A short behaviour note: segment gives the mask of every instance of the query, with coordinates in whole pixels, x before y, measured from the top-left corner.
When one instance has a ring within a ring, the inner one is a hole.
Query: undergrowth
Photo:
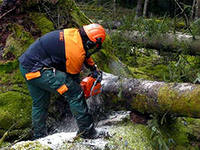
[[[190,119],[184,118],[178,118],[171,115],[165,114],[162,116],[155,114],[154,115],[153,113],[152,118],[148,123],[148,127],[151,129],[151,133],[150,137],[152,140],[152,144],[154,147],[154,149],[161,150],[180,149],[198,149],[198,144],[197,144],[191,141],[196,141],[198,137],[197,136],[195,137],[191,135],[195,134],[193,132],[194,128],[192,128],[190,123],[193,121],[193,124],[197,123],[199,123],[194,120],[196,119],[188,118]]]

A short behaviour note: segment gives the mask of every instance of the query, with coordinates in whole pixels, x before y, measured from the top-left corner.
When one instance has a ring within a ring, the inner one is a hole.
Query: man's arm
[[[89,69],[91,70],[89,71],[96,71],[97,69],[97,67],[94,62],[92,58],[90,57],[88,58],[86,58],[84,62],[85,66]]]

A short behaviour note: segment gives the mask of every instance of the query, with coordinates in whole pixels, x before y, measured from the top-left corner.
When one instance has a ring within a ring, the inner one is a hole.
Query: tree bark
[[[193,0],[192,8],[191,13],[190,20],[193,20],[195,16],[195,9],[197,1],[198,0]]]
[[[145,0],[144,4],[143,13],[143,17],[146,17],[147,15],[147,9],[149,1],[150,0]]]
[[[200,18],[200,0],[197,0],[196,4],[195,13],[195,20]]]
[[[116,14],[116,0],[113,0],[113,17],[115,20]]]
[[[142,16],[142,10],[143,6],[142,8],[143,2],[143,0],[138,0],[136,10],[136,14],[135,19],[136,19],[141,16]]]
[[[163,50],[169,52],[180,52],[181,49],[183,53],[193,55],[200,55],[200,37],[196,36],[194,37],[196,38],[195,41],[191,35],[189,35],[181,33],[174,34],[170,33],[161,34],[161,33],[157,35],[155,34],[151,36],[148,36],[145,32],[133,31],[121,31],[111,30],[106,32],[110,34],[110,35],[117,32],[123,37],[130,40],[135,44],[137,45],[141,45],[147,48],[150,48],[159,50]]]
[[[127,104],[132,109],[134,109],[143,113],[156,113],[162,115],[167,114],[171,114],[177,116],[184,116],[198,118],[200,117],[200,85],[197,85],[189,83],[169,83],[153,81],[143,80],[139,79],[123,78],[106,73],[103,74],[102,87],[103,85],[102,94],[108,98],[104,101],[108,101],[115,97],[115,101],[114,103],[115,107],[116,107],[123,102]],[[118,104],[116,103],[116,99],[118,100]]]

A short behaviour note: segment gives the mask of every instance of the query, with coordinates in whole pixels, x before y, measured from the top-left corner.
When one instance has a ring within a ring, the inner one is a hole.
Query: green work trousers
[[[76,119],[79,128],[79,132],[85,131],[86,130],[93,124],[93,120],[91,115],[88,113],[88,109],[84,96],[83,92],[80,86],[77,82],[77,78],[76,76],[65,73],[58,70],[50,69],[42,69],[41,71],[40,69],[41,76],[30,80],[26,80],[27,85],[31,96],[33,101],[32,106],[32,125],[33,127],[34,137],[37,138],[47,135],[46,122],[48,111],[48,107],[50,99],[50,93],[58,93],[57,91],[61,86],[66,85],[68,89],[67,91],[62,94],[69,104],[70,105],[70,109],[73,115]],[[20,70],[22,74],[25,79],[25,74],[28,73],[20,64]]]

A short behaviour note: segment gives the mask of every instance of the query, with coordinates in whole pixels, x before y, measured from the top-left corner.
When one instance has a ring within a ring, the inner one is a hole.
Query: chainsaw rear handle
[[[87,76],[90,76],[96,79],[97,82],[101,82],[102,80],[102,73],[103,75],[102,71],[98,71],[96,70],[94,71]]]

